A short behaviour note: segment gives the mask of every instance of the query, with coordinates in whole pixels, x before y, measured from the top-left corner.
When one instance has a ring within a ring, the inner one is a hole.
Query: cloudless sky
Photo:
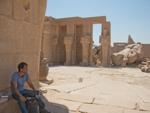
[[[150,45],[150,0],[46,0],[48,1],[47,3],[46,16],[51,16],[55,18],[75,17],[76,16],[85,17],[102,16],[106,16],[107,20],[111,22],[111,38],[112,42],[127,42],[128,38],[129,33],[135,42],[149,43]],[[99,25],[94,25],[93,28],[93,40],[94,40],[97,45],[99,41],[99,36],[101,32],[101,26]]]

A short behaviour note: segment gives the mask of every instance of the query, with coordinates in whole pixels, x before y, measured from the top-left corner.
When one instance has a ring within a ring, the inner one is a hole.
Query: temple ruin
[[[110,39],[111,35],[110,26],[110,22],[107,21],[105,16],[101,16],[99,17],[94,17],[84,18],[78,17],[66,18],[56,19],[52,17],[45,17],[43,34],[42,39],[42,49],[43,57],[44,57],[48,58],[49,64],[56,65],[56,64],[67,65],[90,65],[93,63],[92,58],[92,51],[93,41],[92,32],[93,24],[102,24],[102,33],[100,37],[100,41],[102,48],[102,65],[107,67],[110,63],[110,45],[111,41]]]

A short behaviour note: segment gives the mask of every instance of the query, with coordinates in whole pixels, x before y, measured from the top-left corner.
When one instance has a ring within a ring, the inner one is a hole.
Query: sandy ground
[[[47,103],[47,109],[48,109],[53,113],[150,113],[150,74],[141,72],[138,68],[115,68],[93,67],[88,67],[66,66],[57,66],[55,67],[50,67],[49,70],[48,79],[49,79],[53,78],[54,82],[53,83],[49,85],[44,83],[40,83],[41,85],[41,89],[47,91],[47,93],[44,93],[45,100]]]

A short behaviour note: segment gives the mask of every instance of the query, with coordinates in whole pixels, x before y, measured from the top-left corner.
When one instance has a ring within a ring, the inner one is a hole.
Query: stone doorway
[[[102,24],[93,24],[93,29],[92,33],[93,41],[93,47],[94,45],[99,46],[100,44],[100,37],[102,29]]]

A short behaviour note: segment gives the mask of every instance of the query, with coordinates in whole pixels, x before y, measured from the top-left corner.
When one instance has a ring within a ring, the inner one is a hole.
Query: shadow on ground
[[[50,102],[43,96],[42,95],[42,99],[46,105],[46,109],[51,113],[69,113],[69,109],[65,106],[61,104]]]

